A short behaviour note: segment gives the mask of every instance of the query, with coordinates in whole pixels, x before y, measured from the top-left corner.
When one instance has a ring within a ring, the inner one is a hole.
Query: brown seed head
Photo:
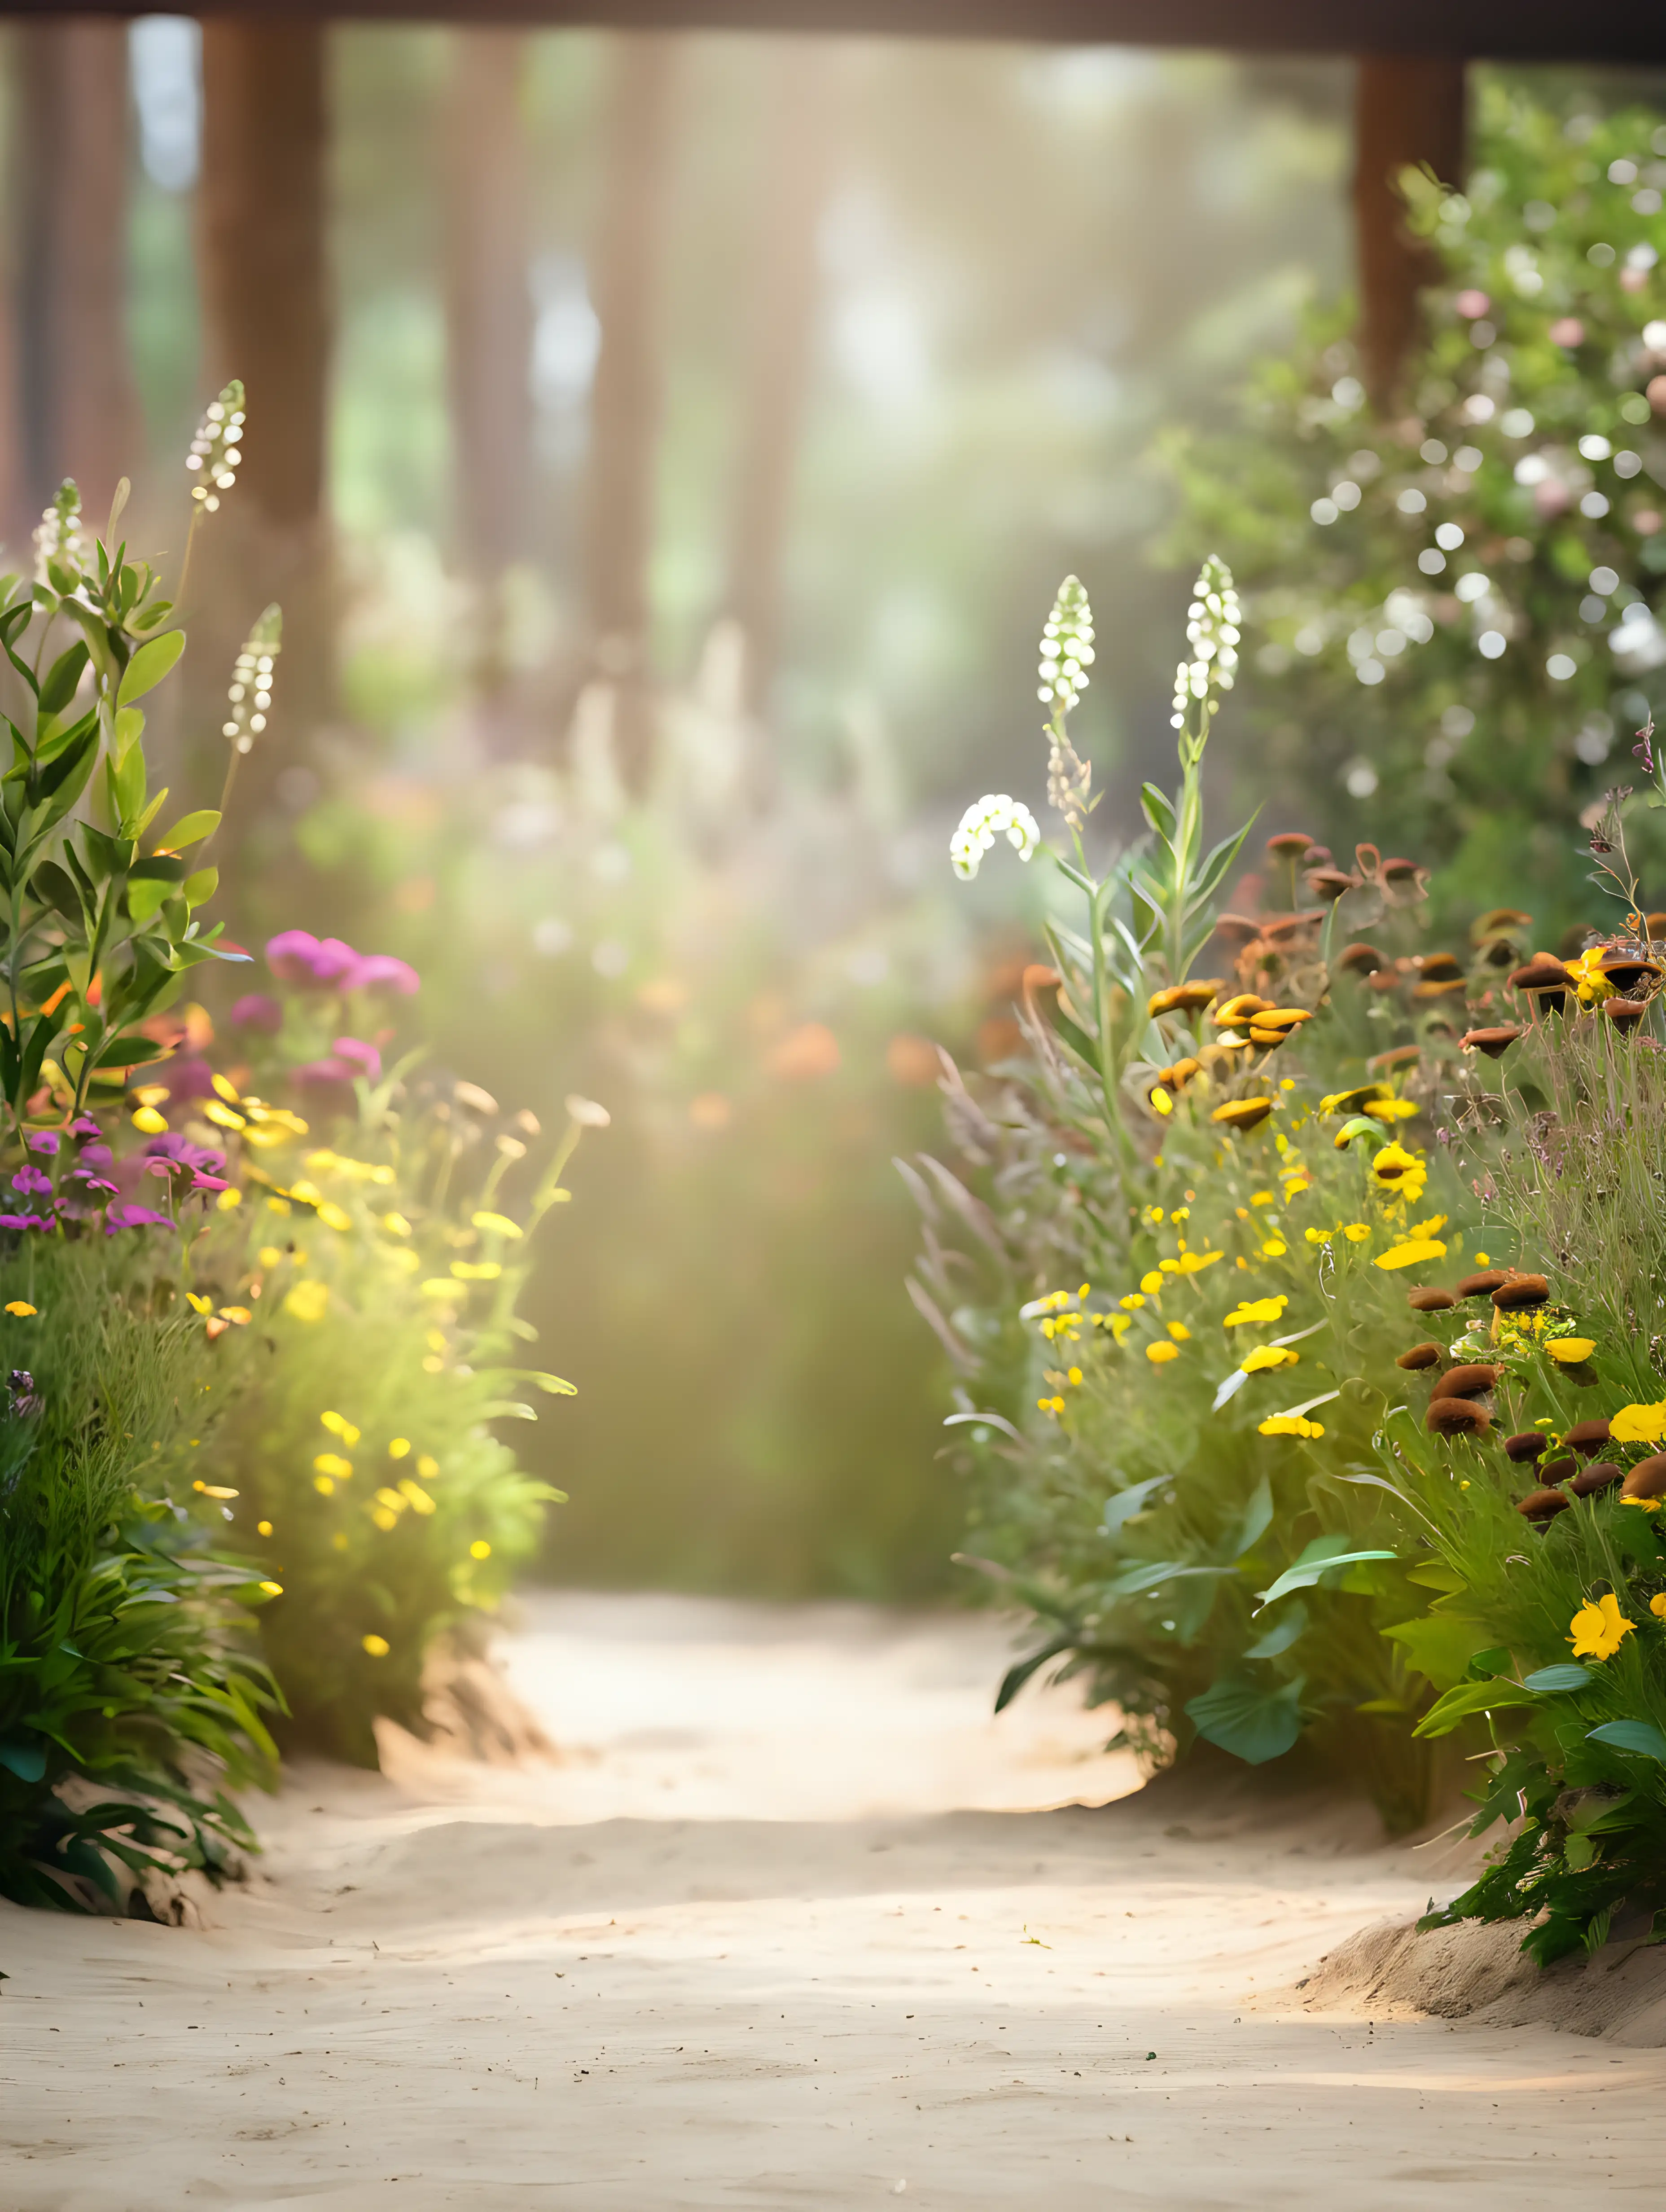
[[[1636,1463],[1622,1479],[1622,1495],[1630,1498],[1651,1498],[1666,1496],[1666,1454],[1657,1454]]]
[[[1622,1480],[1623,1470],[1616,1464],[1606,1462],[1595,1462],[1575,1475],[1568,1487],[1574,1496],[1581,1498],[1590,1496]]]
[[[1602,1012],[1614,1027],[1623,1031],[1634,1028],[1645,1019],[1649,1010],[1648,1002],[1614,996],[1604,1001]]]
[[[1305,873],[1304,879],[1312,896],[1333,903],[1358,884],[1358,878],[1334,866],[1324,866],[1310,868]]]
[[[1514,1435],[1505,1439],[1503,1447],[1505,1455],[1515,1463],[1529,1463],[1538,1460],[1547,1449],[1547,1438],[1540,1431],[1529,1431]]]
[[[1340,971],[1367,975],[1383,968],[1385,957],[1373,946],[1365,942],[1355,942],[1345,947],[1336,957],[1334,965]]]
[[[1438,1364],[1443,1354],[1443,1347],[1434,1341],[1426,1341],[1414,1346],[1397,1357],[1395,1364],[1401,1370],[1422,1370]]]
[[[1451,1291],[1438,1287],[1432,1287],[1413,1291],[1408,1294],[1408,1304],[1415,1311],[1426,1313],[1445,1310],[1456,1306],[1459,1300]]]
[[[1572,1455],[1558,1455],[1540,1463],[1538,1471],[1542,1481],[1552,1484],[1562,1484],[1578,1471],[1579,1462]]]
[[[1490,1431],[1491,1420],[1485,1410],[1471,1400],[1442,1395],[1432,1399],[1425,1414],[1425,1426],[1431,1433],[1449,1437],[1462,1436],[1483,1436]]]
[[[1504,1269],[1488,1268],[1472,1274],[1462,1279],[1456,1286],[1457,1297],[1463,1299],[1487,1297],[1510,1279],[1509,1271]]]
[[[1462,1048],[1478,1050],[1493,1059],[1499,1059],[1523,1033],[1519,1025],[1502,1024],[1498,1026],[1470,1030],[1464,1034],[1460,1042]]]
[[[1526,1310],[1541,1306],[1548,1302],[1549,1288],[1547,1279],[1541,1275],[1523,1274],[1513,1277],[1493,1291],[1491,1302],[1499,1311]]]
[[[1474,1398],[1484,1395],[1495,1388],[1501,1370],[1493,1364],[1472,1364],[1453,1366],[1440,1380],[1440,1395],[1457,1398]]]
[[[1304,832],[1288,831],[1270,836],[1266,841],[1266,849],[1269,854],[1281,860],[1289,860],[1304,859],[1313,844],[1313,840]]]
[[[1547,1522],[1556,1514],[1569,1508],[1571,1501],[1562,1491],[1552,1489],[1538,1489],[1529,1493],[1517,1506],[1518,1512],[1529,1520],[1541,1522]]]
[[[1564,1446],[1587,1459],[1591,1458],[1609,1440],[1609,1422],[1604,1418],[1596,1418],[1575,1424],[1566,1433],[1563,1440]]]

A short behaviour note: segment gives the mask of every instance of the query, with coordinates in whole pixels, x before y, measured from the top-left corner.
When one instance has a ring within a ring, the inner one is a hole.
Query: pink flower
[[[392,955],[362,955],[344,979],[344,989],[384,989],[399,995],[414,995],[420,988],[420,978],[411,965]]]
[[[333,1041],[332,1053],[337,1059],[350,1063],[355,1073],[362,1072],[374,1082],[381,1072],[380,1054],[374,1045],[351,1036],[341,1036]]]
[[[283,1026],[283,1007],[276,999],[263,994],[252,994],[240,998],[232,1007],[229,1018],[234,1026],[275,1035]]]

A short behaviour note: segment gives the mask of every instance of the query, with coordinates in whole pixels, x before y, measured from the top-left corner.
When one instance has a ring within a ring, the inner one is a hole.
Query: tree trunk
[[[241,770],[236,815],[264,827],[272,781],[283,764],[303,758],[311,725],[328,713],[333,696],[325,498],[331,315],[326,242],[326,31],[316,22],[208,18],[203,30],[204,144],[200,186],[200,273],[208,380],[212,388],[235,376],[246,384],[248,425],[236,486],[218,514],[205,519],[193,565],[192,613],[208,633],[217,681],[228,677],[231,656],[266,602],[281,602],[285,621],[271,742],[258,746]]]
[[[1361,58],[1356,68],[1356,163],[1353,188],[1360,313],[1359,339],[1365,384],[1378,412],[1391,412],[1398,402],[1402,377],[1420,336],[1419,291],[1439,274],[1433,250],[1408,232],[1396,180],[1406,167],[1426,164],[1445,185],[1461,186],[1466,167],[1465,64],[1448,58],[1383,56]]]
[[[102,533],[117,482],[140,465],[139,421],[126,338],[126,218],[129,119],[127,31],[124,23],[91,18],[61,23],[30,21],[14,29],[17,331],[15,359],[21,426],[21,501],[37,514],[66,475],[78,483],[89,526]]]
[[[532,336],[527,221],[528,166],[519,102],[526,47],[524,33],[500,29],[463,29],[457,33],[447,126],[446,289],[448,380],[453,442],[455,532],[461,560],[471,575],[486,583],[527,551],[532,427],[530,373]]]
[[[662,396],[660,278],[670,205],[671,126],[680,47],[672,35],[628,33],[617,37],[605,141],[600,221],[591,270],[593,301],[600,324],[601,340],[592,394],[584,526],[584,580],[593,669],[617,688],[615,738],[621,770],[629,788],[644,788],[651,769],[651,702],[648,693],[649,568],[653,546],[655,477]]]
[[[836,52],[822,41],[783,40],[770,58],[770,81],[765,104],[771,118],[761,190],[749,361],[742,380],[744,409],[732,521],[726,612],[741,626],[745,642],[745,704],[756,714],[766,709],[779,647],[784,544],[808,380],[818,287],[815,244],[830,179]]]

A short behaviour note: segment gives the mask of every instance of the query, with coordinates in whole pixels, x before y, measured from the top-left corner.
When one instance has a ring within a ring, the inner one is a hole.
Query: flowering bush
[[[259,1345],[215,1442],[216,1495],[279,1595],[260,1613],[261,1643],[288,1705],[284,1736],[373,1764],[376,1715],[423,1727],[423,1667],[437,1638],[492,1609],[514,1565],[537,1546],[544,1504],[563,1493],[525,1474],[491,1423],[537,1417],[527,1395],[570,1394],[562,1378],[515,1364],[520,1343],[535,1334],[514,1312],[534,1235],[545,1213],[569,1196],[560,1179],[584,1127],[608,1118],[589,1101],[571,1100],[567,1133],[539,1171],[529,1165],[540,1133],[528,1114],[508,1119],[477,1085],[422,1073],[416,1054],[383,1071],[387,1003],[416,994],[419,979],[406,963],[291,929],[265,948],[276,993],[240,998],[214,1058],[181,1053],[138,1087],[138,1121],[178,1124],[149,1140],[194,1160],[212,1138],[226,1147],[230,1189],[198,1260],[193,1302],[210,1335],[252,1323]]]
[[[1180,541],[1220,544],[1237,571],[1258,639],[1250,663],[1260,795],[1300,805],[1321,836],[1353,835],[1366,819],[1444,865],[1456,904],[1514,900],[1530,873],[1543,927],[1554,943],[1584,908],[1560,823],[1593,799],[1620,738],[1657,699],[1666,648],[1657,615],[1666,566],[1666,118],[1635,106],[1600,117],[1579,93],[1553,107],[1541,93],[1484,78],[1477,88],[1474,171],[1462,195],[1408,174],[1409,221],[1437,256],[1442,278],[1424,297],[1428,337],[1386,411],[1368,404],[1345,302],[1314,318],[1306,349],[1268,362],[1250,385],[1239,428],[1171,454],[1185,495]]]

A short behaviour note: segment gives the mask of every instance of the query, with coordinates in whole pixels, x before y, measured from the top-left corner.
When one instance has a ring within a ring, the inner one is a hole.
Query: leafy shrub
[[[1445,865],[1455,905],[1517,900],[1527,879],[1552,941],[1589,907],[1560,825],[1593,796],[1659,691],[1666,645],[1657,616],[1666,566],[1666,278],[1659,261],[1666,245],[1666,118],[1634,106],[1604,118],[1556,107],[1517,85],[1484,77],[1478,90],[1474,172],[1461,195],[1408,173],[1408,220],[1437,256],[1442,279],[1425,297],[1428,337],[1394,406],[1380,417],[1368,405],[1344,303],[1314,317],[1304,347],[1267,362],[1250,382],[1238,427],[1213,439],[1170,448],[1185,497],[1176,542],[1218,544],[1237,573],[1259,644],[1250,661],[1259,791],[1301,807],[1320,836],[1382,835]]]

